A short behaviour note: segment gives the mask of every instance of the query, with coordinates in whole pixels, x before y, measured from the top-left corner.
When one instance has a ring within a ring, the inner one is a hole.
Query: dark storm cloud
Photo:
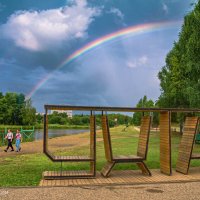
[[[54,74],[52,78],[33,96],[33,100],[38,96],[45,95],[41,100],[41,105],[45,104],[42,99],[48,99],[49,103],[58,104],[94,105],[131,106],[135,105],[140,98],[145,94],[154,99],[155,101],[159,94],[159,82],[157,76],[159,70],[164,64],[165,55],[166,55],[173,42],[172,41],[176,38],[178,31],[177,29],[173,30],[169,30],[164,33],[160,32],[156,34],[152,33],[149,35],[138,36],[134,38],[128,38],[121,41],[105,47],[103,47],[82,57],[70,65],[76,67],[77,70],[69,73],[67,66],[65,66]],[[133,62],[135,66],[129,66],[127,62]],[[48,92],[43,92],[48,89]],[[169,32],[171,36],[169,38]]]
[[[0,31],[0,86],[2,92],[13,91],[20,92],[28,94],[36,88],[32,98],[33,104],[39,111],[43,111],[43,104],[95,105],[124,106],[134,106],[141,97],[146,94],[155,100],[159,95],[159,82],[157,76],[158,71],[164,64],[164,60],[167,53],[171,48],[178,35],[179,27],[175,30],[155,32],[140,36],[127,38],[105,45],[82,56],[75,60],[71,63],[60,68],[56,72],[55,70],[69,55],[89,42],[97,38],[129,26],[151,22],[169,20],[180,20],[191,8],[190,1],[172,0],[149,0],[148,2],[143,0],[127,0],[123,1],[107,0],[96,1],[92,0],[87,2],[83,0],[71,1],[31,1],[21,0],[19,5],[18,0],[9,1],[1,0],[1,5],[5,5],[1,12],[0,29],[5,31]],[[67,23],[63,22],[63,16],[66,17],[70,12],[72,17],[82,12],[81,20],[75,22],[71,17],[69,21],[72,32],[64,32]],[[52,20],[48,21],[49,16],[53,16],[56,19],[57,29],[51,28]],[[42,84],[38,88],[35,86],[47,77],[48,73],[52,73],[51,78]],[[72,9],[66,11],[66,2]],[[43,26],[46,23],[46,30],[44,27],[40,29],[35,27]]]

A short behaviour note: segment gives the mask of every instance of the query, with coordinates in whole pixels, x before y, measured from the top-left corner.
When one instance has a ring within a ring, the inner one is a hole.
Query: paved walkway
[[[22,187],[4,188],[0,188],[0,200],[47,200],[69,200],[67,199],[80,200],[84,199],[93,200],[108,200],[112,199],[117,200],[124,200],[122,199],[130,200],[134,199],[135,200],[163,200],[200,200],[200,167],[190,169],[189,175],[184,175],[173,171],[173,176],[162,175],[158,170],[151,170],[153,175],[150,177],[142,175],[137,171],[113,171],[110,179],[103,178],[98,175],[96,179],[91,179],[87,180],[88,179],[81,179],[50,181],[41,181],[41,187]],[[95,184],[95,180],[98,182]],[[43,186],[46,184],[47,186]]]
[[[200,182],[192,182],[190,183],[160,184],[136,185],[132,185],[110,186],[106,185],[102,186],[90,186],[68,187],[47,187],[25,188],[0,188],[0,199],[2,200],[6,199],[7,200],[65,200],[71,199],[69,200],[80,200],[85,199],[90,200],[112,200],[110,199],[119,200],[124,200],[122,199],[131,200],[163,200],[161,199],[168,200],[200,200]]]

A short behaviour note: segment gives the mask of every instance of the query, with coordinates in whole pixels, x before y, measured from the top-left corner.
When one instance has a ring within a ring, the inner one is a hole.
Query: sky
[[[44,104],[50,104],[96,106],[106,106],[135,107],[137,103],[144,95],[156,101],[161,93],[157,74],[165,64],[165,58],[167,54],[172,48],[174,42],[178,40],[178,36],[183,22],[184,16],[192,10],[195,0],[41,0],[0,0],[0,92],[15,92],[25,94],[27,99],[31,98],[33,106],[37,109],[38,112],[44,112]]]

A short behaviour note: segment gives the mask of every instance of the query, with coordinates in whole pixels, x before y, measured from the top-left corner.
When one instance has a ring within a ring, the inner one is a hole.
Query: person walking
[[[9,140],[8,141],[8,145],[6,149],[4,150],[6,153],[9,148],[10,147],[11,147],[11,151],[14,151],[14,149],[12,145],[13,138],[13,134],[9,128],[7,135],[6,134],[5,139]]]
[[[16,152],[19,152],[21,150],[21,146],[20,145],[22,141],[22,137],[20,132],[21,131],[17,130],[16,137]]]

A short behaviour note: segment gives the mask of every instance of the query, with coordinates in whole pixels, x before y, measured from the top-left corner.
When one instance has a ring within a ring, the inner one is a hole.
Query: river
[[[48,129],[48,134],[49,138],[52,138],[62,136],[77,134],[87,132],[89,132],[89,129]],[[36,129],[34,133],[34,138],[35,140],[39,140],[43,139],[43,129]]]

